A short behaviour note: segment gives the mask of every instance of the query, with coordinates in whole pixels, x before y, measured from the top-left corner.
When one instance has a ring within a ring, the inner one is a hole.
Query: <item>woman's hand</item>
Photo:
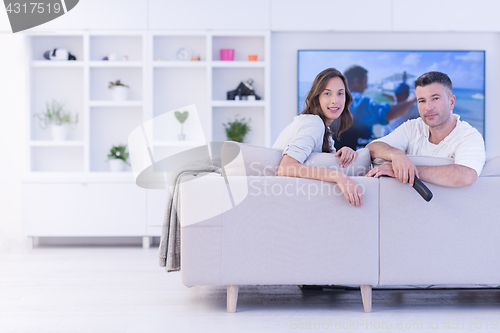
[[[351,163],[355,160],[357,156],[357,152],[350,148],[351,147],[344,146],[336,152],[334,156],[339,157],[340,155],[340,162],[339,160],[340,167],[344,168],[346,166]]]
[[[349,177],[345,175],[341,177],[337,183],[344,195],[348,203],[353,204],[351,205],[362,207],[363,201],[363,194],[361,189],[354,180]]]

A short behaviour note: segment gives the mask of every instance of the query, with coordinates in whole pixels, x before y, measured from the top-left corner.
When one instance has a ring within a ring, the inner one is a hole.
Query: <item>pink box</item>
[[[233,61],[234,59],[234,49],[220,49],[220,57],[222,61]]]

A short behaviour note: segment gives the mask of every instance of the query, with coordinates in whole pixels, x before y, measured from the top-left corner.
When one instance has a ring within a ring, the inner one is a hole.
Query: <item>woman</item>
[[[335,152],[334,144],[329,127],[333,121],[339,118],[340,122],[337,133],[337,137],[351,125],[353,120],[349,107],[352,101],[352,97],[349,91],[346,78],[336,69],[330,68],[318,74],[314,81],[311,89],[306,98],[306,107],[299,115],[295,117],[293,122],[282,131],[273,147],[283,149],[283,156],[278,171],[278,176],[296,177],[334,182],[338,184],[347,201],[354,206],[362,206],[363,196],[361,189],[357,186],[356,182],[340,171],[304,165],[302,163],[314,152]],[[357,153],[348,147],[344,147],[335,153],[335,156],[340,157],[340,166],[344,167],[355,160]]]

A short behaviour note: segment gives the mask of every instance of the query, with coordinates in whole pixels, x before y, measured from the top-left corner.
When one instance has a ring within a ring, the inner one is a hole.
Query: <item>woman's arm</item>
[[[303,165],[293,158],[285,154],[282,159],[278,169],[278,176],[294,177],[319,180],[333,182],[337,183],[337,184],[343,193],[347,202],[355,206],[362,206],[363,200],[363,194],[360,188],[355,181],[340,171],[317,167]]]

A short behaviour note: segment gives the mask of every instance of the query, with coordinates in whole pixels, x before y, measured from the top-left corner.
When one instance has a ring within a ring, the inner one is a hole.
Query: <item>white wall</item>
[[[439,33],[381,32],[374,33],[370,32],[308,32],[304,33],[292,32],[277,32],[272,34],[271,45],[271,96],[271,141],[274,142],[282,129],[290,122],[297,111],[297,50],[302,49],[308,49],[383,50],[486,50],[486,58],[485,93],[486,97],[485,114],[485,136],[487,157],[500,155],[500,134],[497,129],[500,125],[500,115],[498,108],[496,95],[500,88],[500,60],[500,33],[469,33],[443,32]]]
[[[24,43],[24,35],[0,34],[0,83],[0,250],[10,249],[22,246],[25,240],[21,232],[21,206],[20,183],[24,162],[24,138],[26,98],[26,79]],[[0,31],[5,31],[11,28],[6,23],[6,13],[0,10]]]

